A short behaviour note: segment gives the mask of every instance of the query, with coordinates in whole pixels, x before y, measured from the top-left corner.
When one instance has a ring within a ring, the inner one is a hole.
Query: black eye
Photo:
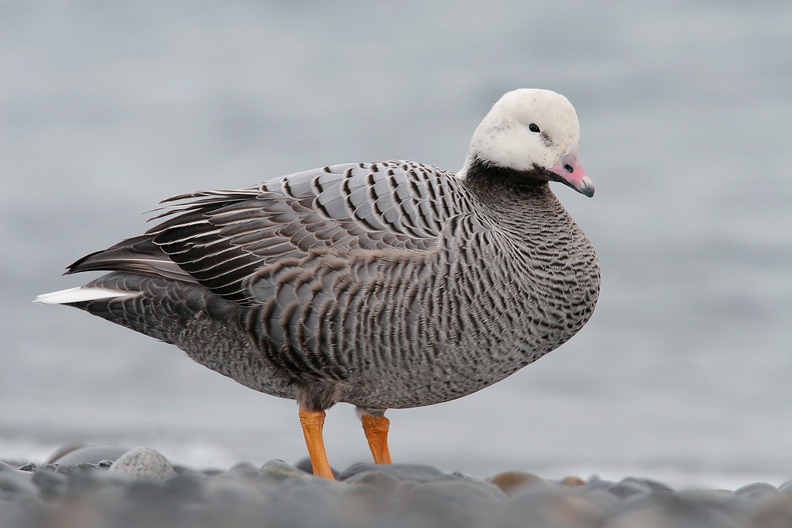
[[[540,129],[536,124],[532,123],[529,125],[529,129],[531,132],[538,133],[540,132]]]

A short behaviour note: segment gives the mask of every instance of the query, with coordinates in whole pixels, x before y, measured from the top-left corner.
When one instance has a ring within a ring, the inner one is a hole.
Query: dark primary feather
[[[140,274],[157,276],[189,282],[196,281],[167,256],[153,241],[151,235],[141,235],[123,241],[107,249],[95,252],[83,257],[67,267],[66,274],[88,271],[123,271]]]

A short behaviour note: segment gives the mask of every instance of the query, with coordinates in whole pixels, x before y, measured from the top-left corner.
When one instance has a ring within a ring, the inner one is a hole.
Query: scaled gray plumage
[[[82,288],[117,291],[118,295],[61,301],[181,348],[200,363],[260,392],[298,400],[302,408],[320,410],[345,401],[375,416],[387,409],[430,405],[464,396],[497,382],[566,342],[586,323],[594,309],[599,289],[599,269],[591,244],[552,193],[547,181],[559,180],[590,196],[594,190],[577,163],[577,120],[571,105],[525,89],[514,97],[514,107],[496,105],[475,134],[465,166],[459,175],[409,161],[336,165],[280,177],[249,189],[205,192],[171,198],[159,224],[145,233],[75,262],[68,271],[111,271]],[[507,145],[530,137],[541,126],[543,130],[525,161]]]

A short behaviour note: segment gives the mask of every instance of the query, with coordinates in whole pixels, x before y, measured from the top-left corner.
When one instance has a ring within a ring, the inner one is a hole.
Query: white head
[[[519,89],[507,93],[498,100],[474,132],[466,162],[460,174],[464,178],[475,159],[495,167],[510,169],[520,172],[537,171],[537,175],[542,179],[560,181],[588,196],[593,196],[594,187],[578,162],[579,123],[575,110],[566,97],[548,90],[536,89]]]

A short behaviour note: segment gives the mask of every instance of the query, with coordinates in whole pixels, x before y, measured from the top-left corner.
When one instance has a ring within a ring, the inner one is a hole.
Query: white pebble
[[[146,447],[138,447],[132,449],[116,460],[108,470],[108,473],[127,476],[137,479],[143,479],[158,482],[163,482],[171,478],[177,476],[171,464],[164,456],[154,449]]]

